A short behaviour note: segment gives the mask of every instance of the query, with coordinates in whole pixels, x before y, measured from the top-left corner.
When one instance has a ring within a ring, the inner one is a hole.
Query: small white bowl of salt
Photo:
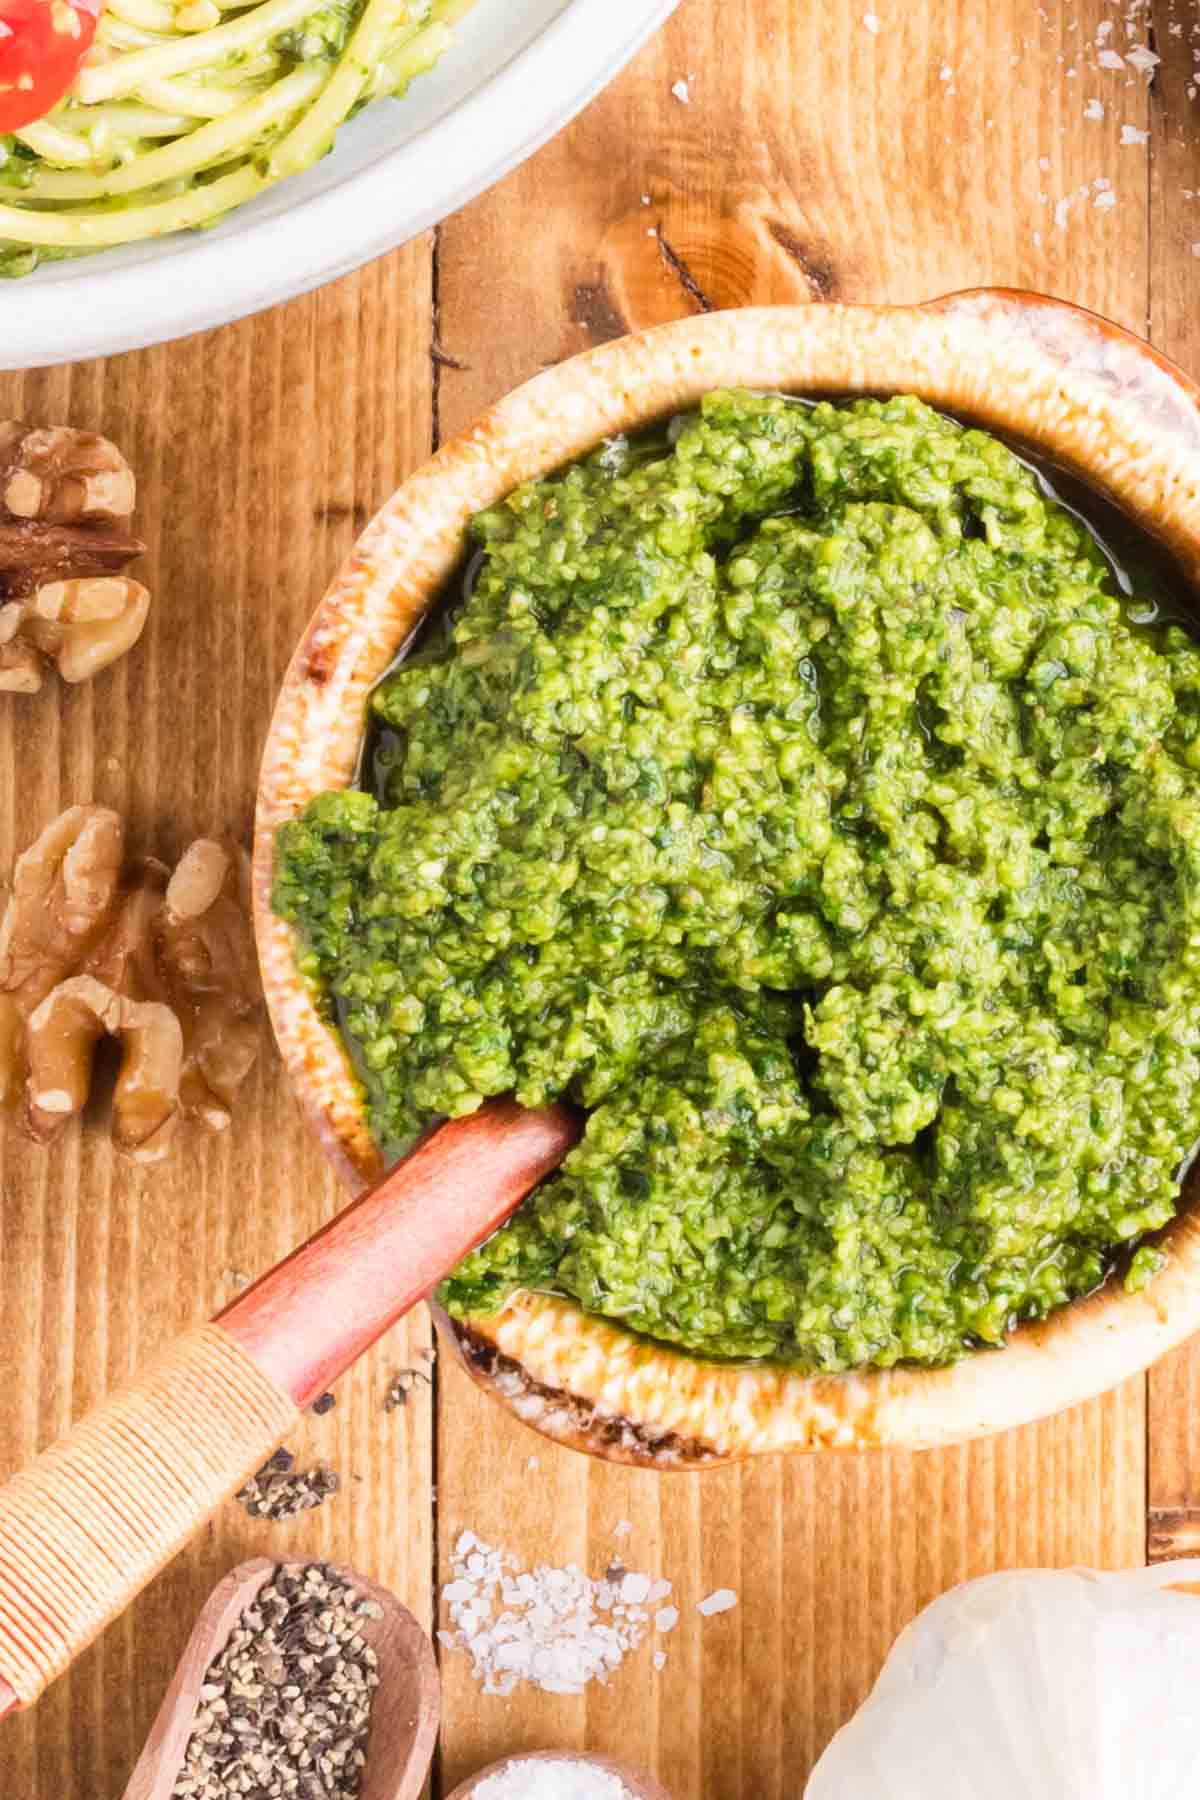
[[[671,1800],[665,1789],[654,1779],[630,1770],[607,1757],[571,1752],[540,1752],[513,1756],[491,1765],[454,1789],[448,1800]]]

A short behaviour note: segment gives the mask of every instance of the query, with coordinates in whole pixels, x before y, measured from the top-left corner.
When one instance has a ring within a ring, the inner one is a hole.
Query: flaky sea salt
[[[1131,124],[1126,123],[1121,126],[1120,141],[1121,146],[1137,146],[1144,145],[1148,142],[1150,135],[1148,130],[1139,128]]]
[[[1117,52],[1108,48],[1100,50],[1097,60],[1100,67],[1111,70],[1120,70],[1125,68],[1125,59]]]
[[[672,84],[671,93],[680,103],[686,105],[690,100],[690,92],[688,84],[685,80],[679,79]]]
[[[733,1609],[738,1604],[738,1598],[735,1592],[727,1588],[716,1590],[698,1603],[697,1610],[707,1618]]]
[[[1126,56],[1128,64],[1139,72],[1145,74],[1152,74],[1161,62],[1159,55],[1144,45],[1137,45],[1127,51]]]
[[[525,1682],[551,1693],[581,1694],[592,1680],[603,1683],[644,1637],[651,1620],[645,1604],[671,1591],[671,1585],[638,1572],[617,1568],[596,1580],[572,1563],[561,1569],[543,1565],[523,1570],[511,1554],[483,1543],[467,1531],[458,1540],[452,1557],[452,1579],[443,1586],[442,1597],[452,1629],[438,1631],[439,1641],[448,1649],[467,1651],[485,1694],[508,1695]]]
[[[1104,104],[1098,99],[1093,98],[1087,102],[1083,110],[1085,118],[1092,121],[1102,121],[1105,116]]]
[[[881,22],[877,14],[873,12],[866,12],[863,16],[862,23],[866,30],[873,35],[878,35],[881,29]]]
[[[476,1800],[634,1800],[631,1792],[621,1779],[609,1771],[565,1759],[549,1760],[518,1760],[484,1779],[474,1790]]]

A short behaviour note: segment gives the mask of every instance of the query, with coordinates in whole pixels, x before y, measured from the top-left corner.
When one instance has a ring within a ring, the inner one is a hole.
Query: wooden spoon
[[[558,1105],[529,1111],[505,1099],[442,1125],[374,1187],[236,1300],[210,1325],[184,1335],[148,1370],[0,1489],[0,1715],[33,1699],[278,1446],[306,1405],[472,1248],[506,1219],[526,1194],[560,1162],[580,1133],[579,1119]]]
[[[473,1800],[485,1779],[507,1771],[518,1770],[537,1763],[564,1763],[608,1772],[621,1780],[633,1800],[671,1800],[667,1790],[652,1777],[638,1773],[606,1756],[568,1751],[547,1751],[510,1756],[490,1765],[456,1787],[447,1800]]]
[[[380,1680],[373,1699],[366,1764],[360,1800],[417,1800],[433,1755],[440,1714],[440,1691],[435,1659],[429,1639],[416,1620],[390,1592],[353,1570],[332,1565],[362,1595],[382,1608],[382,1619],[362,1621],[361,1634],[377,1654]],[[190,1738],[199,1702],[199,1691],[209,1666],[225,1647],[239,1619],[280,1567],[273,1559],[259,1558],[241,1564],[220,1582],[201,1611],[124,1795],[124,1800],[169,1800]]]

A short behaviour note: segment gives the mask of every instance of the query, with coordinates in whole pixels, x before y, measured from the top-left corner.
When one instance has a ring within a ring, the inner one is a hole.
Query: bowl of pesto
[[[1200,560],[1200,397],[1185,377],[1106,322],[1040,297],[982,293],[911,309],[757,309],[690,320],[598,349],[536,377],[411,478],[369,528],[296,652],[271,730],[260,793],[256,873],[260,953],[280,1045],[310,1114],[342,1169],[367,1178],[435,1122],[503,1096],[580,1108],[584,1135],[558,1171],[438,1291],[440,1318],[479,1380],[541,1430],[609,1457],[679,1467],[783,1448],[942,1443],[1027,1420],[1111,1385],[1200,1326],[1200,1240],[1186,1179],[1200,1131],[1200,651],[1190,612]]]

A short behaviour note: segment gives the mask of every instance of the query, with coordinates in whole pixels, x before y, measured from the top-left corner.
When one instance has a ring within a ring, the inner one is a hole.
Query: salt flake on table
[[[877,14],[867,11],[863,16],[862,23],[866,30],[873,35],[878,35],[881,29],[881,22]]]
[[[1103,102],[1094,98],[1087,102],[1083,110],[1085,118],[1092,121],[1102,121],[1105,116],[1105,108]]]
[[[727,1587],[716,1590],[698,1603],[697,1609],[704,1617],[710,1617],[733,1609],[738,1603],[738,1595]]]
[[[1117,51],[1110,49],[1103,49],[1099,52],[1097,60],[1100,67],[1111,70],[1120,70],[1126,68],[1125,60]]]
[[[671,1605],[661,1608],[656,1612],[654,1620],[655,1630],[660,1634],[665,1634],[672,1630],[679,1620],[679,1612],[677,1607]]]
[[[1149,141],[1150,131],[1127,123],[1121,126],[1120,142],[1121,146],[1137,146],[1144,145]]]
[[[651,1576],[614,1566],[604,1578],[592,1579],[573,1562],[560,1569],[542,1565],[523,1570],[509,1552],[487,1545],[472,1534],[463,1534],[452,1560],[452,1578],[441,1590],[451,1629],[438,1632],[444,1648],[466,1651],[484,1694],[507,1696],[525,1681],[551,1694],[582,1694],[591,1681],[603,1682],[644,1639],[650,1617],[641,1605],[657,1584]]]
[[[671,93],[680,103],[686,105],[690,100],[690,93],[688,84],[684,79],[679,79],[672,84]]]
[[[1154,70],[1161,62],[1160,56],[1145,45],[1136,45],[1126,53],[1128,64],[1139,72],[1145,74],[1152,74]]]

